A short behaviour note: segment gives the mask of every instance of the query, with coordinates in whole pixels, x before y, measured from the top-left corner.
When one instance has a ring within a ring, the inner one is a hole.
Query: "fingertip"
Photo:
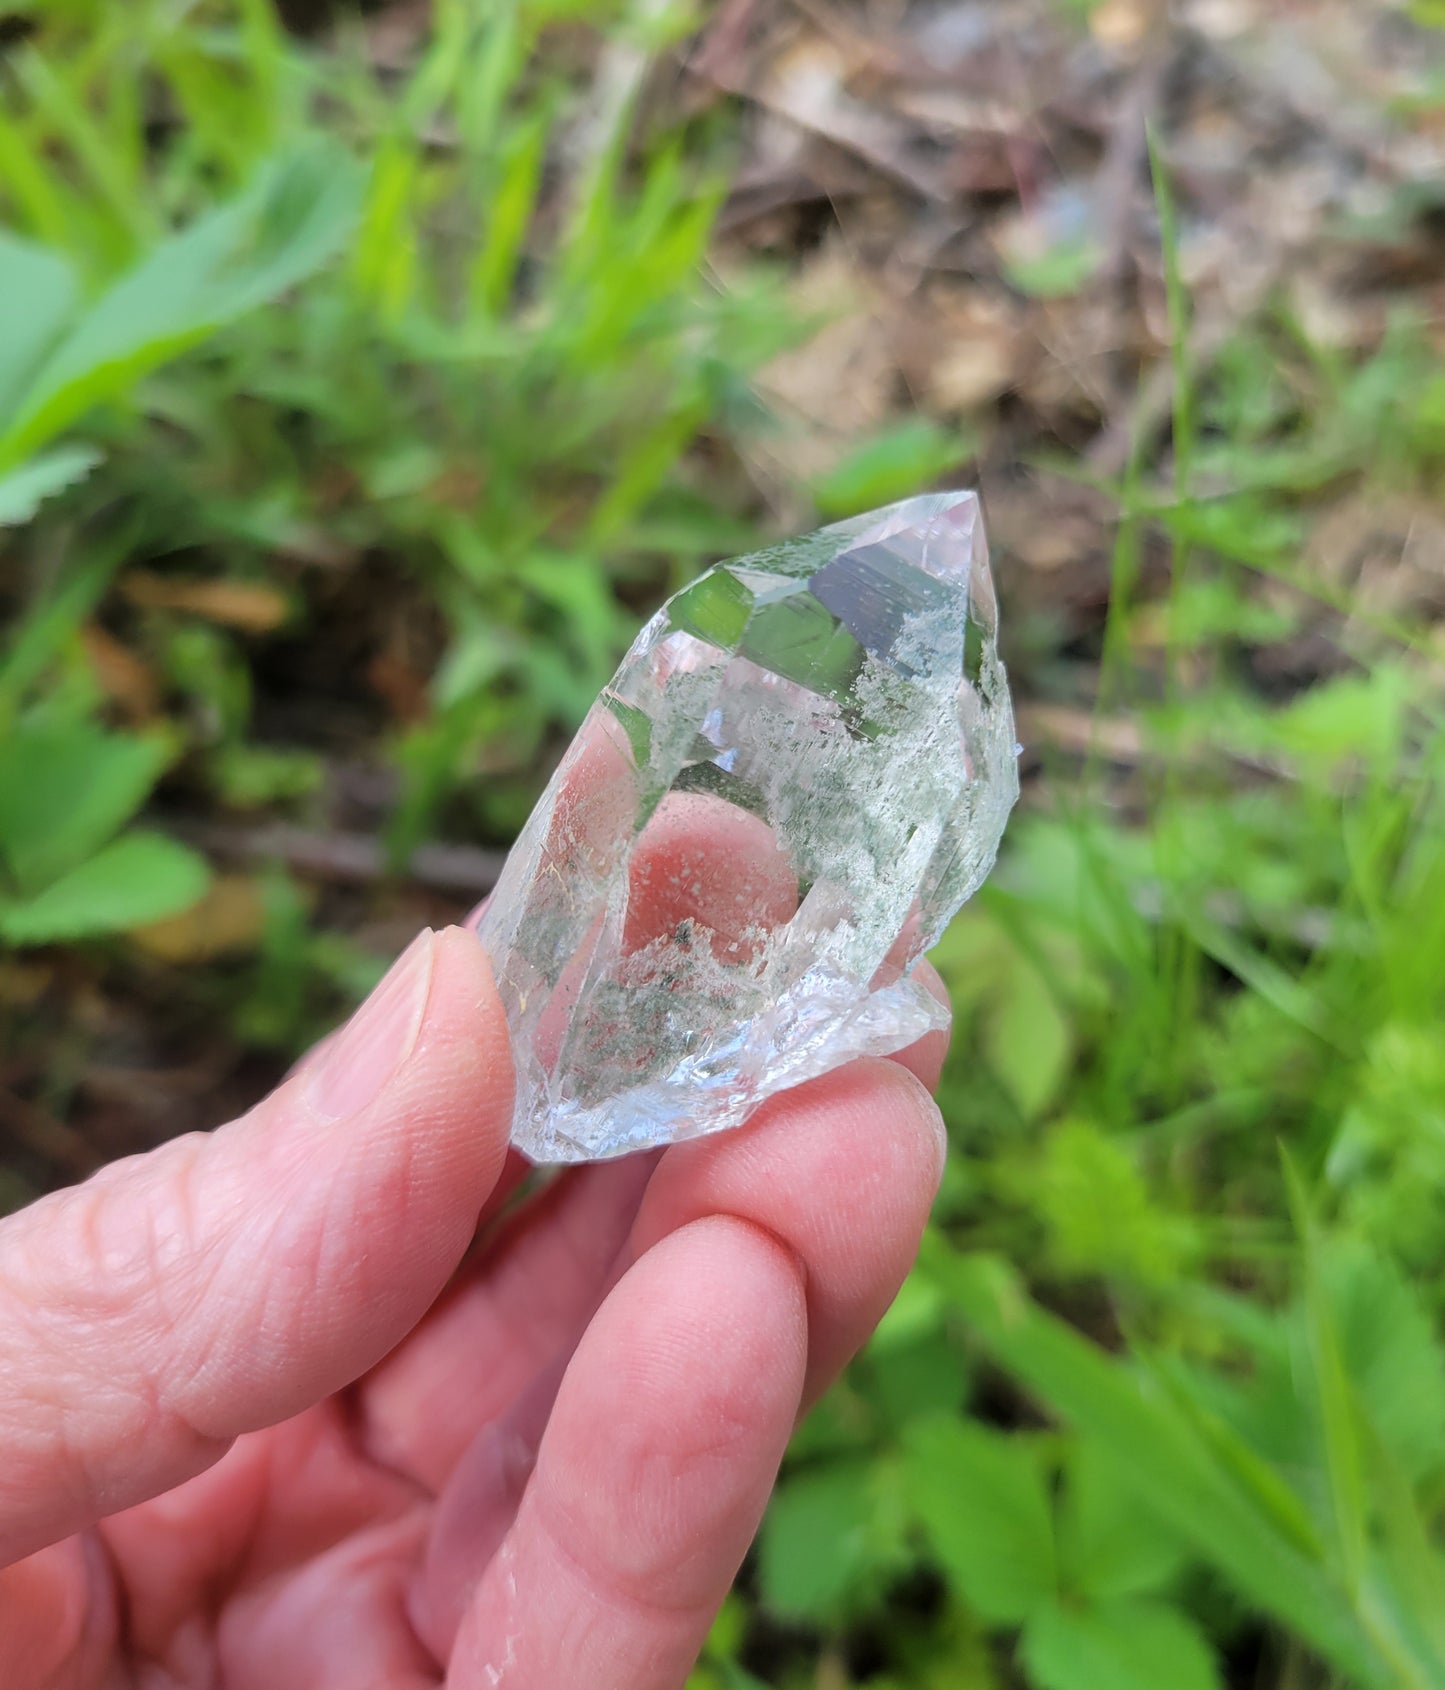
[[[513,1110],[513,1077],[507,1023],[486,951],[475,934],[456,926],[420,935],[344,1028],[334,1035],[320,1064],[308,1064],[253,1114],[252,1130],[264,1124],[285,1139],[314,1126],[304,1160],[336,1162],[349,1179],[375,1177],[390,1206],[387,1235],[396,1235],[402,1210],[417,1206],[455,1233],[458,1255],[469,1238],[478,1214],[503,1172]],[[407,1029],[399,1061],[382,1054],[398,1023]],[[372,1067],[386,1078],[374,1087],[365,1078]],[[346,1142],[344,1151],[333,1148],[331,1140]]]
[[[339,1125],[351,1145],[352,1178],[359,1177],[359,1161],[369,1168],[373,1191],[368,1207],[377,1212],[378,1240],[405,1259],[431,1258],[445,1279],[468,1246],[479,1216],[503,1174],[509,1147],[514,1085],[508,1028],[487,952],[473,932],[450,926],[432,935],[429,984],[419,1026],[409,1055],[375,1100],[356,1119]]]
[[[918,959],[913,966],[912,977],[925,988],[948,1014],[948,1024],[941,1035],[946,1041],[952,1038],[952,1004],[949,989],[941,974],[926,956]]]
[[[741,1129],[673,1147],[664,1154],[643,1201],[630,1245],[635,1255],[650,1250],[669,1233],[705,1215],[732,1215],[751,1222],[784,1242],[801,1263],[805,1274],[811,1346],[809,1394],[833,1376],[884,1312],[911,1264],[942,1175],[946,1142],[939,1111],[923,1083],[896,1061],[865,1058],[772,1099]]]
[[[459,1081],[476,1083],[478,1111],[476,1125],[481,1135],[497,1148],[499,1160],[505,1154],[513,1110],[514,1082],[508,1025],[488,953],[476,933],[462,926],[439,929],[434,938],[432,983],[414,1063],[442,1048],[456,1068]]]
[[[741,1216],[703,1215],[662,1239],[627,1271],[623,1291],[605,1302],[583,1344],[594,1362],[614,1357],[609,1373],[620,1420],[630,1405],[634,1419],[644,1402],[663,1422],[671,1416],[657,1405],[692,1381],[691,1426],[708,1445],[723,1430],[789,1421],[802,1383],[807,1341],[806,1272],[794,1248],[775,1232]],[[591,1415],[594,1395],[578,1391],[575,1379],[565,1386],[582,1421]]]
[[[947,1130],[929,1080],[896,1056],[885,1058],[862,1058],[840,1072],[865,1077],[871,1093],[866,1115],[889,1114],[898,1151],[896,1174],[899,1186],[910,1195],[924,1198],[924,1219],[941,1182],[948,1149]],[[928,1038],[948,1038],[946,1032],[927,1036],[917,1044],[924,1045]]]

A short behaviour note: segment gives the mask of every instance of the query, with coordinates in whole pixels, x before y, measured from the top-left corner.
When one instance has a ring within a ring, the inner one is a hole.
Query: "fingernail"
[[[333,1121],[353,1116],[368,1107],[381,1093],[413,1050],[424,1015],[430,987],[435,934],[429,929],[420,934],[395,963],[372,994],[334,1036],[306,1080],[307,1098],[318,1117]]]

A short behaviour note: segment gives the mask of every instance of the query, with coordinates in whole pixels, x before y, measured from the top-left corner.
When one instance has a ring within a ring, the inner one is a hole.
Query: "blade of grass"
[[[115,247],[116,256],[122,258],[157,237],[161,226],[151,207],[151,201],[125,167],[128,149],[101,131],[65,75],[58,73],[37,50],[27,49],[15,55],[14,72],[38,114],[49,122],[54,132],[83,171],[88,192],[107,207],[124,240]]]
[[[8,648],[0,654],[0,736],[4,735],[26,695],[84,623],[136,541],[138,531],[133,521],[112,522],[104,536],[90,535],[81,561],[67,568],[56,585],[21,616]]]

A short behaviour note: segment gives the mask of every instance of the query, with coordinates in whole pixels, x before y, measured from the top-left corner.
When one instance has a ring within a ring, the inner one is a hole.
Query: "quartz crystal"
[[[736,1126],[767,1096],[862,1054],[886,1054],[947,1023],[945,1013],[910,969],[990,869],[1018,786],[1012,709],[996,644],[997,612],[978,500],[971,492],[920,496],[712,568],[672,597],[643,629],[567,753],[509,857],[478,929],[492,960],[512,1035],[516,1074],[515,1144],[535,1161],[564,1162],[603,1158]]]

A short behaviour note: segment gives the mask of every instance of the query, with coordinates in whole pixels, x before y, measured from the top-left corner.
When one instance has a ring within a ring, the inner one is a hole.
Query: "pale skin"
[[[512,1078],[506,1029],[485,952],[469,930],[423,933],[352,1021],[244,1118],[115,1166],[0,1223],[0,1682],[9,1690],[195,1686],[228,1690],[578,1690],[678,1690],[757,1528],[791,1428],[871,1332],[909,1269],[943,1166],[943,1132],[931,1097],[946,1039],[934,1034],[892,1060],[864,1060],[770,1101],[740,1130],[565,1174],[514,1213],[494,1221],[525,1169],[507,1147]]]

